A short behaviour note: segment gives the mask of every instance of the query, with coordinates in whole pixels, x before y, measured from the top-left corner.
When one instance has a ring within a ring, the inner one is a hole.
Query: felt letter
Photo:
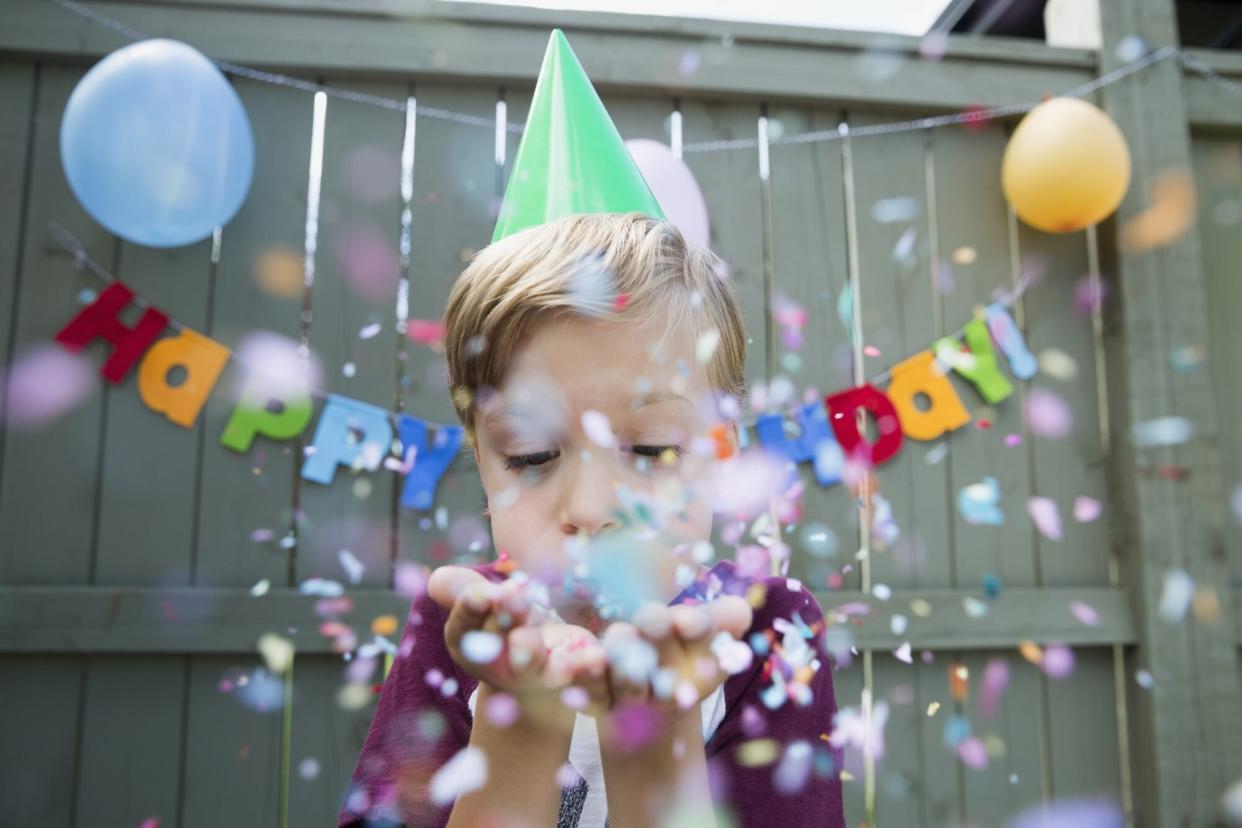
[[[141,399],[148,408],[163,414],[172,422],[186,428],[191,427],[228,360],[229,350],[218,342],[188,329],[182,329],[178,335],[159,340],[147,351],[139,366],[138,386]],[[178,386],[169,385],[168,372],[178,366],[185,370],[185,378]]]
[[[133,329],[124,326],[118,319],[121,310],[133,299],[133,292],[119,281],[114,281],[88,306],[55,335],[55,339],[75,354],[95,338],[102,338],[113,344],[113,351],[101,370],[102,375],[113,383],[120,383],[133,365],[168,322],[168,317],[156,308],[148,306]]]
[[[242,453],[249,451],[255,437],[260,434],[275,440],[291,439],[301,433],[309,423],[313,410],[313,403],[308,389],[287,390],[278,396],[271,394],[272,380],[257,371],[251,371],[238,402],[221,436],[221,445]]]
[[[905,436],[917,440],[933,440],[970,422],[970,416],[947,377],[938,370],[932,351],[924,351],[892,367],[892,379],[886,393],[896,410]],[[917,395],[925,395],[930,402],[929,409],[921,410],[916,403]]]
[[[766,450],[797,463],[813,460],[817,483],[822,486],[829,486],[840,482],[841,461],[842,453],[828,421],[827,410],[822,402],[815,402],[802,406],[793,416],[801,431],[795,437],[786,432],[784,418],[781,414],[764,414],[758,418],[755,427],[759,441]]]
[[[935,347],[937,357],[972,383],[989,404],[998,403],[1012,394],[1013,388],[1007,379],[999,370],[986,322],[977,318],[967,322],[962,331],[970,354],[963,354],[957,342],[949,338],[939,340]]]
[[[894,456],[901,447],[902,439],[899,417],[893,405],[886,396],[869,383],[827,396],[826,402],[831,424],[838,440],[847,457],[860,458],[870,466],[878,465]],[[859,430],[857,413],[859,409],[865,409],[875,416],[878,429],[878,440],[873,444],[868,443]]]
[[[444,425],[439,427],[433,437],[428,441],[428,429],[424,421],[402,413],[399,420],[399,435],[406,454],[412,446],[416,451],[412,467],[406,476],[402,492],[402,505],[407,508],[422,510],[431,509],[437,484],[458,452],[464,437],[464,429],[459,426]]]
[[[1018,327],[1007,309],[999,304],[992,304],[987,308],[986,320],[993,339],[1008,359],[1011,370],[1015,377],[1025,380],[1031,379],[1037,372],[1038,362],[1027,346]]]
[[[375,471],[389,450],[392,439],[392,428],[387,411],[374,405],[333,394],[329,396],[318,422],[313,443],[313,450],[303,463],[301,474],[303,478],[325,484],[331,484],[337,465],[345,465],[357,470]]]

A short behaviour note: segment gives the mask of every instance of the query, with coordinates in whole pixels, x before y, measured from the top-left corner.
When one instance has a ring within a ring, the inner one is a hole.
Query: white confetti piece
[[[699,336],[696,342],[696,359],[700,364],[704,364],[710,361],[718,347],[720,340],[720,330],[713,328]]]
[[[753,662],[753,652],[748,644],[735,639],[727,632],[722,631],[716,635],[711,644],[711,651],[715,655],[721,669],[729,675],[736,675],[748,669]]]
[[[338,582],[332,580],[314,577],[303,581],[299,587],[301,594],[328,598],[341,596],[344,592],[343,586]]]
[[[907,664],[912,664],[911,646],[910,642],[906,641],[901,644],[897,649],[893,651],[894,656],[899,660]]]
[[[382,330],[382,325],[377,322],[364,326],[359,332],[359,339],[366,340],[373,338]]]
[[[1175,623],[1182,621],[1188,609],[1194,593],[1194,580],[1189,574],[1182,570],[1174,569],[1165,573],[1162,592],[1158,612],[1166,622]]]
[[[479,789],[486,783],[488,769],[486,755],[479,748],[468,746],[460,751],[434,774],[430,782],[429,796],[433,804],[442,807],[448,805],[464,795]]]
[[[609,419],[602,413],[592,410],[583,412],[581,423],[585,434],[594,443],[605,448],[609,448],[616,444]]]
[[[292,663],[295,649],[291,641],[275,633],[265,633],[257,643],[257,648],[271,673],[282,674],[288,670]]]
[[[466,659],[474,663],[487,664],[496,660],[502,651],[503,643],[499,636],[490,632],[474,630],[464,634],[461,640],[461,646],[462,652]]]
[[[338,551],[338,560],[342,567],[346,572],[351,584],[358,584],[365,569],[364,564],[353,554],[351,550],[344,548]]]
[[[250,594],[254,597],[260,597],[266,594],[270,588],[270,580],[265,578],[257,582],[251,587]]]
[[[1136,446],[1146,448],[1170,446],[1182,444],[1190,440],[1194,432],[1193,424],[1187,419],[1180,417],[1162,417],[1135,424],[1132,429],[1132,440]]]

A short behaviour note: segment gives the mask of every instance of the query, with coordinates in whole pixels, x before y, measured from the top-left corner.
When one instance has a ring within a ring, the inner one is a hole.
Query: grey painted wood
[[[227,825],[277,825],[280,770],[281,710],[259,713],[238,702],[236,691],[224,692],[221,687],[222,678],[236,681],[238,676],[251,673],[263,663],[256,657],[229,657],[198,655],[190,657],[187,715],[185,727],[183,786],[181,795],[179,823],[187,828]]]
[[[790,377],[798,388],[817,388],[819,398],[850,385],[849,332],[838,322],[836,311],[837,299],[848,279],[842,160],[839,144],[774,146],[770,151],[772,199],[772,249],[774,290],[804,308],[808,316],[801,349],[792,351],[782,346],[779,334],[772,339],[778,346],[772,357],[777,373]],[[785,541],[792,550],[791,573],[816,589],[827,588],[829,576],[852,562],[858,536],[857,513],[847,486],[822,487],[817,483],[811,464],[802,464],[799,469],[805,489],[802,521],[786,528]],[[839,112],[782,107],[770,111],[771,128],[790,133],[835,127],[841,118]],[[811,558],[801,540],[806,523],[823,523],[837,536],[837,553],[827,560]],[[788,353],[797,356],[800,363],[796,371],[782,363]],[[856,568],[842,582],[855,586],[859,583]]]
[[[5,736],[0,742],[0,792],[6,807],[5,820],[16,826],[52,826],[68,828],[74,824],[74,802],[66,791],[73,791],[78,764],[77,751],[80,720],[80,693],[85,661],[77,656],[49,655],[0,658],[0,730]]]
[[[863,675],[860,662],[856,660],[846,667],[834,667],[833,680],[838,709],[852,707],[856,710],[860,709],[863,684]],[[847,770],[853,778],[844,778],[842,786],[844,801],[844,812],[847,825],[861,825],[864,818],[864,789],[862,771],[857,765],[849,765],[850,758],[846,756]]]
[[[1112,653],[1108,648],[1076,649],[1074,672],[1064,679],[1051,679],[1047,682],[1051,783],[1052,796],[1058,799],[1104,795],[1116,802],[1120,801],[1120,767],[1118,759]]]
[[[184,686],[188,671],[188,657],[141,655],[114,656],[101,655],[88,657],[86,686],[78,760],[79,765],[75,808],[77,825],[138,825],[150,817],[158,818],[162,824],[175,824],[180,796]]]
[[[194,428],[182,428],[147,407],[140,397],[136,368],[121,386],[107,388],[103,431],[100,436],[102,459],[95,579],[97,583],[190,585],[193,560],[200,440],[204,438],[201,412]],[[140,296],[196,332],[204,332],[209,318],[212,274],[209,239],[190,246],[160,250],[122,242],[115,275]],[[176,336],[176,331],[169,325],[161,336]]]
[[[882,83],[855,59],[859,49],[876,48],[867,38],[843,33],[789,36],[791,28],[699,23],[683,33],[667,19],[632,20],[635,31],[610,32],[613,17],[559,11],[537,13],[496,10],[490,23],[469,28],[460,21],[442,18],[436,7],[385,8],[383,13],[353,14],[340,5],[300,15],[298,27],[285,26],[287,11],[278,7],[241,9],[227,6],[216,9],[181,3],[163,5],[116,3],[107,12],[138,30],[182,37],[213,57],[250,64],[312,71],[414,75],[422,79],[449,77],[477,82],[530,83],[534,78],[552,26],[564,27],[594,81],[603,88],[645,90],[806,102],[829,100],[889,107],[961,109],[982,102],[1001,104],[1037,100],[1046,92],[1066,90],[1089,80],[1092,68],[1083,51],[1050,49],[1040,44],[1016,41],[979,47],[960,39],[941,60],[922,60],[917,38],[886,38],[900,62]],[[34,0],[14,0],[0,10],[0,48],[25,54],[98,55],[120,46],[119,37],[89,22]],[[677,70],[687,49],[702,53],[702,70],[684,75]]]
[[[412,251],[409,293],[409,319],[432,320],[441,319],[453,283],[477,250],[489,244],[494,226],[493,205],[497,205],[494,129],[423,117],[417,119],[414,157]],[[461,453],[447,470],[437,489],[435,507],[429,513],[400,507],[398,514],[398,559],[436,565],[448,562],[451,558],[485,560],[490,553],[490,532],[487,546],[476,555],[464,544],[452,545],[449,532],[454,521],[465,521],[464,526],[487,527],[481,516],[486,501],[471,449],[463,443]],[[459,425],[447,386],[444,356],[428,345],[406,340],[399,404],[402,410],[431,424]],[[489,87],[459,87],[420,83],[412,90],[420,106],[441,107],[490,119],[495,118],[497,91]],[[520,113],[511,113],[510,120],[520,120]]]
[[[374,694],[369,703],[358,709],[344,710],[337,700],[346,666],[338,656],[301,656],[295,664],[291,737],[288,815],[288,825],[335,825],[335,818],[344,799],[369,728],[378,694]],[[382,658],[372,679],[377,687],[382,682]]]
[[[19,434],[11,428],[4,443],[3,467],[8,471],[0,482],[0,534],[5,540],[0,558],[0,581],[7,583],[87,583],[93,577],[93,525],[97,507],[100,436],[103,425],[103,378],[98,379],[83,402],[56,419]],[[31,162],[33,166],[22,253],[21,289],[15,300],[14,359],[47,342],[79,312],[78,292],[84,288],[100,289],[96,278],[76,272],[71,260],[48,236],[48,223],[56,220],[77,236],[94,260],[111,262],[115,241],[82,211],[64,179],[59,157],[59,124],[66,100],[82,74],[83,67],[48,63],[42,67]],[[111,347],[96,341],[81,352],[96,371]],[[20,554],[22,550],[38,550],[38,554]]]
[[[1209,319],[1206,334],[1197,345],[1205,349],[1208,356],[1206,364],[1189,370],[1209,370],[1216,394],[1220,432],[1220,446],[1227,499],[1242,485],[1242,389],[1234,380],[1238,355],[1242,355],[1242,332],[1233,321],[1233,314],[1242,304],[1242,284],[1230,271],[1242,254],[1242,233],[1238,232],[1236,206],[1242,199],[1242,141],[1238,138],[1195,136],[1192,146],[1199,219],[1196,226],[1203,249]],[[1242,534],[1236,524],[1230,528],[1227,517],[1223,540],[1229,551],[1233,586],[1242,585]],[[1235,515],[1232,520],[1242,521],[1242,515]]]
[[[849,141],[854,171],[860,277],[860,290],[853,300],[858,303],[863,335],[860,347],[879,349],[863,356],[864,373],[859,382],[874,378],[896,363],[931,346],[939,332],[927,225],[929,213],[924,154],[925,136],[920,132]],[[946,507],[946,465],[928,463],[928,452],[937,451],[936,444],[905,439],[898,455],[878,467],[875,473],[879,494],[889,501],[900,535],[887,549],[877,534],[872,542],[870,566],[872,585],[944,587],[951,586],[953,537]],[[851,115],[851,129],[891,119],[886,115]],[[894,222],[886,214],[889,205],[912,205],[912,214]],[[887,388],[887,378],[872,384]]]
[[[1162,824],[1210,820],[1222,789],[1242,774],[1242,759],[1235,747],[1242,742],[1236,645],[1226,624],[1167,623],[1157,612],[1166,572],[1180,567],[1201,585],[1213,585],[1223,616],[1233,616],[1233,594],[1218,586],[1230,582],[1229,562],[1220,541],[1225,516],[1215,394],[1208,374],[1174,372],[1168,360],[1174,346],[1199,342],[1209,320],[1202,250],[1197,234],[1188,233],[1173,243],[1150,252],[1118,251],[1119,308],[1112,312],[1114,356],[1109,365],[1123,365],[1127,376],[1113,379],[1113,478],[1124,499],[1118,508],[1115,540],[1125,552],[1126,581],[1136,601],[1140,664],[1156,677],[1150,692],[1136,696],[1135,729],[1149,732],[1136,741],[1151,749],[1135,766],[1136,809]],[[1128,137],[1136,173],[1117,220],[1124,222],[1146,208],[1147,187],[1161,170],[1190,168],[1191,158],[1179,71],[1166,63],[1104,93],[1104,106]],[[1121,32],[1139,34],[1155,47],[1177,42],[1174,4],[1161,0],[1136,3],[1107,0],[1101,6],[1104,41],[1100,54],[1103,69],[1116,65],[1115,46]],[[1183,446],[1140,450],[1128,439],[1131,426],[1164,416],[1184,416],[1194,424],[1195,438]],[[1144,466],[1175,465],[1194,470],[1182,481],[1145,474]]]
[[[400,157],[405,123],[404,114],[334,99],[327,107],[318,253],[312,299],[309,343],[322,368],[322,390],[388,409],[392,409],[397,387],[397,341],[395,328],[400,210]],[[388,584],[392,543],[395,473],[386,469],[354,472],[346,466],[338,466],[330,486],[302,479],[299,486],[299,509],[304,516],[296,565],[296,581],[318,576],[351,584],[338,555],[348,549],[365,567],[359,582],[371,587]],[[371,85],[359,86],[362,91],[394,97],[404,94],[403,85]],[[371,325],[382,325],[380,332],[363,340],[360,331]],[[312,445],[315,423],[306,432],[306,445]]]
[[[9,115],[0,125],[0,179],[13,183],[0,194],[0,307],[6,312],[0,312],[0,362],[7,377],[9,367],[9,335],[13,321],[11,317],[18,290],[18,271],[21,261],[25,211],[28,156],[34,123],[32,115],[37,79],[37,66],[29,62],[0,61],[0,105]],[[3,475],[3,445],[8,428],[7,417],[3,416],[3,386],[0,384],[0,475]]]
[[[1,587],[0,592],[0,652],[250,652],[261,634],[279,629],[304,652],[330,653],[331,641],[319,634],[314,598],[289,589],[275,589],[257,599],[246,589],[198,587],[182,588]],[[887,601],[853,592],[815,591],[821,604],[829,615],[862,601],[869,610],[852,615],[858,647],[893,650],[905,639],[917,648],[988,648],[1012,646],[1025,639],[1087,645],[1128,644],[1137,640],[1125,592],[1098,588],[1064,589],[1016,589],[1007,590],[984,618],[972,618],[963,605],[974,590],[895,590]],[[375,617],[391,613],[403,618],[409,601],[387,590],[352,590],[353,609],[340,617],[364,634]],[[892,615],[911,615],[910,603],[917,598],[927,602],[928,613],[899,638],[890,631]],[[1066,611],[1073,600],[1091,604],[1099,614],[1098,625],[1085,626]]]
[[[888,721],[885,731],[885,756],[877,763],[876,780],[876,820],[879,825],[899,825],[915,827],[924,825],[923,807],[929,780],[925,778],[925,771],[934,774],[949,763],[941,762],[939,767],[926,767],[923,720],[926,716],[926,704],[920,704],[919,685],[923,670],[921,664],[907,665],[888,655],[876,655],[874,665],[876,701],[889,705]]]
[[[255,139],[255,173],[249,196],[234,219],[224,227],[208,336],[235,350],[249,333],[265,331],[298,341],[301,292],[276,296],[260,287],[254,270],[264,252],[279,251],[300,263],[302,257],[306,209],[307,175],[312,121],[312,97],[254,81],[239,81],[236,87],[249,116]],[[198,509],[198,553],[194,583],[206,585],[248,586],[266,577],[275,587],[289,582],[292,550],[282,549],[279,542],[293,529],[293,484],[301,464],[294,441],[276,441],[257,436],[249,454],[242,455],[220,445],[220,437],[236,403],[238,383],[244,381],[246,371],[233,359],[203,410],[205,441],[200,473],[202,480]],[[273,540],[252,541],[252,532],[268,529]]]

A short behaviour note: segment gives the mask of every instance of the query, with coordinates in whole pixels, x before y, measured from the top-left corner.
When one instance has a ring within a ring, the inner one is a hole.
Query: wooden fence
[[[1059,348],[1078,366],[1070,380],[1041,375],[992,410],[970,404],[992,427],[967,427],[938,444],[909,443],[877,476],[903,537],[855,564],[839,590],[827,589],[827,568],[795,547],[794,572],[815,586],[825,608],[868,599],[874,611],[856,631],[860,658],[836,675],[839,704],[857,705],[864,688],[891,705],[886,756],[872,779],[847,783],[847,823],[861,822],[868,785],[874,785],[876,825],[995,825],[1037,801],[1103,794],[1128,807],[1134,825],[1208,824],[1222,788],[1242,775],[1242,594],[1242,539],[1226,503],[1242,475],[1242,336],[1233,317],[1242,306],[1242,99],[1169,60],[1106,88],[1097,97],[1128,134],[1136,172],[1121,222],[1145,208],[1148,184],[1162,169],[1193,168],[1200,202],[1197,231],[1145,256],[1119,249],[1112,222],[1093,232],[1049,237],[1012,218],[1000,193],[999,164],[1012,120],[770,148],[766,179],[754,148],[685,153],[710,206],[713,246],[731,265],[753,336],[746,369],[753,382],[785,373],[826,393],[853,384],[856,358],[868,377],[967,321],[973,308],[1029,271],[1043,274],[1015,310],[1032,351]],[[220,447],[228,395],[213,394],[193,429],[179,429],[143,407],[132,381],[98,390],[68,414],[34,431],[0,426],[0,784],[6,825],[198,825],[329,825],[342,799],[374,705],[344,710],[337,699],[345,665],[319,631],[314,599],[296,590],[307,577],[343,578],[336,552],[347,547],[366,565],[346,620],[366,636],[373,618],[407,609],[390,587],[397,561],[447,561],[480,529],[481,488],[468,456],[454,463],[429,514],[398,508],[396,474],[338,475],[331,487],[298,481],[301,442],[261,443],[247,456]],[[215,58],[493,120],[503,99],[509,120],[521,123],[550,26],[564,27],[625,138],[667,140],[675,110],[685,144],[768,134],[868,125],[983,105],[1019,103],[1072,88],[1118,66],[1117,42],[1134,33],[1156,46],[1176,44],[1170,0],[1104,0],[1106,44],[1099,54],[1007,40],[951,38],[941,59],[920,59],[918,40],[788,28],[394,0],[133,0],[92,6],[147,35],[181,38]],[[303,294],[279,299],[256,284],[255,265],[266,252],[302,251],[313,96],[295,89],[236,77],[256,138],[255,180],[243,209],[214,242],[161,251],[121,242],[92,223],[67,188],[58,154],[58,124],[68,96],[91,62],[127,40],[46,0],[8,0],[0,9],[0,349],[6,366],[74,316],[82,288],[99,286],[48,236],[57,221],[82,240],[91,256],[181,322],[232,347],[256,328],[309,339],[329,390],[439,422],[454,422],[437,355],[392,333],[396,297],[370,303],[349,288],[338,253],[363,231],[397,256],[404,113],[332,97],[327,105],[319,251],[308,322],[301,319]],[[488,241],[503,177],[492,128],[421,116],[415,128],[409,316],[436,318],[465,259]],[[266,715],[241,706],[222,684],[262,665],[254,644],[265,631],[290,636],[298,652],[282,708]],[[831,525],[849,556],[860,543],[856,505],[842,488],[820,489],[808,476],[807,517]],[[811,311],[800,368],[789,373],[765,304],[778,291]],[[1157,608],[1166,571],[1188,571],[1218,614],[1169,625]],[[1059,543],[1039,535],[1024,512],[1032,495],[1054,498],[1066,516],[1079,495],[1104,503],[1100,521],[1067,524]],[[1008,518],[1002,526],[968,526],[955,507],[958,490],[991,475],[998,480]],[[1192,418],[1197,436],[1184,447],[1144,450],[1129,440],[1131,424],[1170,414]],[[1069,402],[1075,427],[1063,441],[1031,434],[1022,408],[1043,389]],[[986,769],[969,769],[945,748],[946,721],[960,714],[990,749]],[[1068,678],[1051,679],[1018,654],[1024,642],[1070,644],[1077,664]],[[987,664],[995,658],[1010,666],[1009,686],[992,717],[975,705]],[[837,298],[854,278],[868,357],[837,318]],[[1076,314],[1076,292],[1098,278],[1107,292],[1103,315]],[[362,200],[350,183],[362,165],[391,184]],[[1169,362],[1175,347],[1203,348],[1207,363],[1187,372]],[[1242,81],[1237,55],[1196,53],[1224,76]],[[911,217],[889,222],[874,206],[894,198],[915,206]],[[1076,600],[1099,612],[1093,627],[1070,613]],[[914,647],[913,665],[890,654],[905,639]],[[954,700],[953,676],[965,676],[970,697]],[[362,340],[357,331],[379,321],[387,333]],[[900,638],[889,627],[897,614],[911,622]]]

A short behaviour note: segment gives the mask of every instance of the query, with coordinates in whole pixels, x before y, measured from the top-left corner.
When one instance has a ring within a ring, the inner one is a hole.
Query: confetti
[[[1230,503],[1235,519],[1242,525],[1242,484],[1239,484],[1234,490],[1232,494]]]
[[[959,492],[958,507],[963,518],[969,525],[1002,525],[1005,519],[999,505],[1001,496],[998,483],[994,477],[986,477],[983,481],[966,486]]]
[[[950,256],[954,264],[966,266],[974,263],[977,259],[977,252],[974,247],[966,246],[962,246],[954,250]]]
[[[878,199],[872,206],[871,213],[873,219],[880,223],[896,223],[910,221],[917,217],[920,212],[919,201],[909,195]]]
[[[58,345],[40,344],[20,353],[13,362],[6,376],[0,371],[0,419],[17,428],[34,428],[57,418],[85,400],[100,384],[100,380],[86,353],[72,354]]]
[[[1000,577],[994,572],[987,572],[983,574],[981,581],[982,590],[985,597],[990,600],[994,600],[1001,594],[1002,588],[1002,583]]]
[[[987,767],[988,761],[987,749],[982,741],[974,737],[970,737],[959,743],[955,751],[959,759],[966,765],[976,770],[981,770]]]
[[[988,662],[984,670],[978,702],[979,714],[987,719],[993,717],[997,711],[1001,700],[1009,682],[1010,673],[1007,661],[1002,658],[992,658]]]
[[[1150,689],[1154,684],[1154,678],[1150,672],[1146,670],[1137,670],[1135,674],[1136,683],[1145,689]]]
[[[338,582],[324,578],[313,577],[302,582],[298,588],[302,595],[311,595],[328,598],[341,596],[344,592],[343,586]]]
[[[851,283],[846,282],[843,287],[838,297],[836,308],[838,317],[847,332],[853,332],[853,296]]]
[[[386,636],[394,634],[398,628],[398,621],[395,615],[388,614],[377,616],[372,622],[371,627],[371,632],[378,636]]]
[[[496,693],[488,698],[485,708],[485,714],[490,722],[497,727],[506,728],[512,725],[517,720],[519,713],[519,706],[517,701],[513,696],[503,693]]]
[[[1046,675],[1057,680],[1067,677],[1073,670],[1075,661],[1072,649],[1062,644],[1049,644],[1044,650],[1043,657],[1040,665]]]
[[[1037,496],[1029,498],[1028,505],[1028,513],[1036,527],[1042,535],[1050,540],[1057,541],[1061,540],[1063,533],[1062,523],[1058,505],[1051,498]]]
[[[1086,496],[1078,496],[1074,503],[1074,517],[1077,522],[1084,523],[1092,522],[1098,518],[1102,511],[1101,503],[1093,498]]]
[[[1065,438],[1072,431],[1073,419],[1071,409],[1065,401],[1048,390],[1036,387],[1031,389],[1025,404],[1025,410],[1027,422],[1032,432],[1037,435],[1054,439]]]
[[[1124,828],[1125,818],[1115,804],[1108,800],[1102,799],[1069,799],[1043,803],[1026,808],[1007,823],[1005,828]]]
[[[713,638],[710,648],[721,669],[728,675],[736,675],[747,670],[753,662],[754,653],[749,645],[733,638],[729,633],[722,631]]]
[[[796,793],[804,788],[809,778],[812,767],[813,751],[809,742],[800,739],[789,743],[773,774],[773,785],[779,793],[788,795]]]
[[[1183,346],[1173,349],[1170,355],[1170,363],[1174,370],[1182,372],[1188,372],[1196,369],[1201,366],[1206,356],[1205,349],[1197,344],[1190,346]]]
[[[486,755],[479,748],[468,746],[461,750],[439,769],[430,780],[429,795],[432,803],[439,807],[447,806],[462,796],[482,788],[486,781],[488,768]]]
[[[1119,235],[1119,241],[1126,250],[1133,252],[1141,252],[1168,245],[1182,236],[1194,222],[1196,199],[1194,182],[1190,174],[1184,169],[1169,169],[1157,173],[1149,188],[1149,206],[1124,224]]]
[[[272,673],[281,674],[287,672],[293,661],[294,653],[293,643],[288,639],[274,633],[265,633],[257,643],[257,648],[267,667]]]
[[[503,648],[503,642],[497,634],[491,632],[472,630],[463,635],[461,641],[462,654],[468,661],[479,664],[488,664],[496,660],[500,655]]]
[[[270,588],[270,580],[265,578],[255,583],[250,590],[250,594],[254,597],[260,597],[266,594]]]
[[[610,422],[606,415],[594,410],[588,410],[583,412],[581,419],[583,430],[587,437],[598,446],[605,448],[612,448],[615,444],[615,439]]]
[[[390,300],[396,294],[400,273],[400,263],[396,246],[375,227],[355,224],[334,235],[334,251],[337,263],[346,280],[359,296],[377,301]]]
[[[1135,445],[1142,448],[1163,447],[1184,444],[1190,440],[1194,431],[1193,424],[1187,419],[1180,417],[1162,417],[1135,424],[1132,428],[1132,440]]]
[[[738,763],[743,767],[757,767],[770,764],[775,761],[779,753],[779,744],[776,740],[769,738],[759,738],[743,742],[739,747],[736,754]]]
[[[338,551],[338,561],[346,572],[351,584],[358,584],[363,574],[365,568],[363,564],[349,549],[343,548]]]
[[[1075,377],[1078,369],[1076,361],[1068,353],[1056,348],[1047,348],[1039,354],[1039,366],[1041,371],[1058,380],[1067,381]]]
[[[834,726],[828,741],[833,747],[840,748],[848,745],[876,759],[882,758],[885,750],[884,731],[889,713],[889,704],[883,700],[874,704],[869,718],[865,711],[849,706],[840,708],[834,718]]]
[[[893,651],[894,656],[899,660],[907,664],[912,664],[911,645],[909,641],[904,641],[897,649]]]
[[[1170,623],[1177,623],[1184,619],[1194,593],[1195,584],[1193,578],[1183,570],[1173,569],[1165,573],[1158,611],[1161,618]]]
[[[696,359],[701,364],[706,364],[711,360],[720,342],[720,331],[716,328],[712,328],[699,336],[696,342]]]
[[[301,297],[304,285],[304,255],[290,248],[280,247],[272,247],[263,251],[255,261],[252,271],[252,278],[262,290],[272,296],[290,298]]]
[[[300,762],[298,771],[301,778],[305,780],[313,780],[317,778],[320,772],[320,764],[318,760],[313,757],[307,757]]]
[[[419,344],[430,345],[442,341],[444,336],[444,326],[440,320],[411,319],[407,321],[406,335],[408,339]]]
[[[1070,605],[1070,609],[1075,618],[1085,625],[1090,626],[1096,626],[1099,622],[1099,613],[1091,606],[1079,601],[1072,601]]]
[[[926,452],[924,456],[925,463],[930,466],[937,465],[946,458],[949,451],[948,442],[940,441],[931,446]]]

